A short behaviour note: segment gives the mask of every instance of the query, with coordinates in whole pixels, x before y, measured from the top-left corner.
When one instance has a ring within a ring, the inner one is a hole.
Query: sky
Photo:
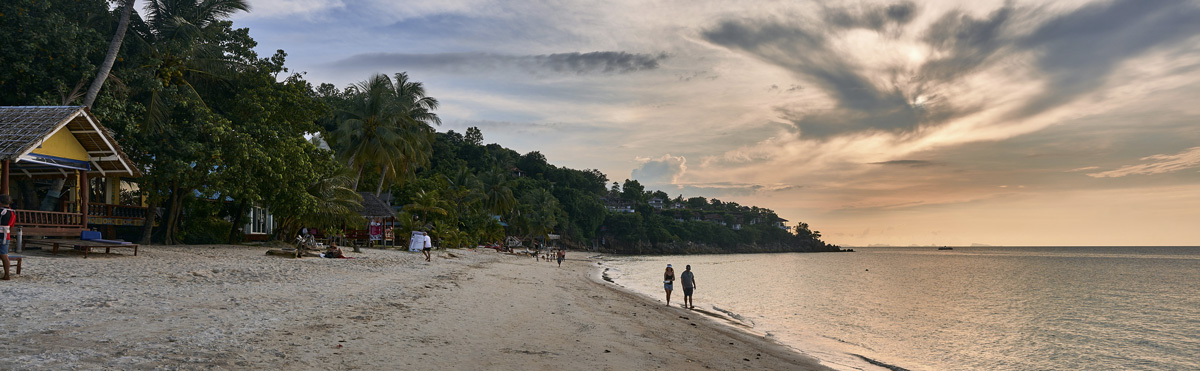
[[[577,169],[600,169],[613,181],[632,179],[673,196],[701,196],[772,209],[791,224],[806,222],[828,242],[844,246],[889,245],[1200,245],[1200,1],[1158,0],[1076,1],[791,1],[619,0],[589,1],[454,0],[424,1],[366,0],[249,0],[253,10],[233,17],[236,27],[248,27],[263,56],[283,48],[288,54],[287,65],[311,81],[345,87],[379,73],[406,72],[440,102],[441,131],[480,127],[486,140],[521,152],[540,151],[552,164]]]

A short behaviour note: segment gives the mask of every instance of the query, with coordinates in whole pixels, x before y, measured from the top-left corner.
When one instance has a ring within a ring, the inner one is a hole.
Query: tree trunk
[[[227,239],[227,243],[231,244],[235,243],[235,236],[236,236],[245,214],[248,203],[246,200],[242,200],[236,210],[236,213],[232,223],[231,229],[228,235]]]
[[[390,168],[390,166],[389,165],[385,165],[380,175],[380,180],[376,191],[374,196],[379,197],[383,188],[384,183],[385,175]]]
[[[363,168],[361,167],[357,169],[357,174],[351,187],[353,191],[357,192],[358,190],[357,186],[358,186],[360,180],[363,172]]]
[[[144,244],[151,244],[151,240],[153,227],[156,220],[157,214],[156,210],[158,205],[152,202],[148,207],[146,211],[146,215],[144,221],[145,225],[143,227],[142,235],[139,243]]]
[[[170,245],[176,244],[174,233],[178,227],[179,218],[181,214],[181,209],[182,200],[181,189],[173,187],[171,199],[168,211],[168,216],[164,239],[164,243]]]
[[[95,78],[89,88],[85,99],[83,105],[91,108],[102,86],[109,75],[119,53],[130,19],[135,0],[124,0],[122,12],[117,29],[111,41],[105,58]]]

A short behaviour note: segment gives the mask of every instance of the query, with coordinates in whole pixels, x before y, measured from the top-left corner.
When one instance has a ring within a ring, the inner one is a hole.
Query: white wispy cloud
[[[1096,178],[1109,178],[1122,177],[1132,175],[1150,175],[1167,173],[1196,168],[1200,167],[1200,147],[1193,147],[1183,152],[1171,155],[1165,154],[1154,155],[1141,158],[1142,161],[1151,161],[1149,163],[1125,166],[1114,170],[1094,173],[1089,173],[1086,175]]]

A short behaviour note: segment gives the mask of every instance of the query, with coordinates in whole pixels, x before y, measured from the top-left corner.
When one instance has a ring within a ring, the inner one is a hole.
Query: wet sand
[[[265,256],[266,247],[215,246],[144,246],[136,257],[124,251],[88,255],[70,251],[56,256],[36,250],[27,251],[22,274],[0,284],[0,363],[7,369],[378,369],[628,370],[661,368],[825,370],[819,362],[762,337],[725,325],[721,315],[665,306],[602,281],[602,261],[587,253],[570,252],[563,266],[486,249],[437,251],[433,262],[425,263],[419,253],[370,249],[348,255],[358,259],[293,259]]]

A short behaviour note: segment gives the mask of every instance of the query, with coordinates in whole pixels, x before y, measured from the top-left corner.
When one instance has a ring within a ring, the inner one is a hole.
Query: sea
[[[1200,370],[1200,247],[959,247],[940,251],[936,247],[854,248],[855,252],[617,257],[602,263],[605,276],[615,284],[665,303],[662,275],[667,264],[673,264],[677,277],[690,264],[697,284],[694,299],[697,309],[720,316],[720,320],[773,339],[841,370]],[[675,307],[683,302],[682,289],[677,282],[671,303]]]

